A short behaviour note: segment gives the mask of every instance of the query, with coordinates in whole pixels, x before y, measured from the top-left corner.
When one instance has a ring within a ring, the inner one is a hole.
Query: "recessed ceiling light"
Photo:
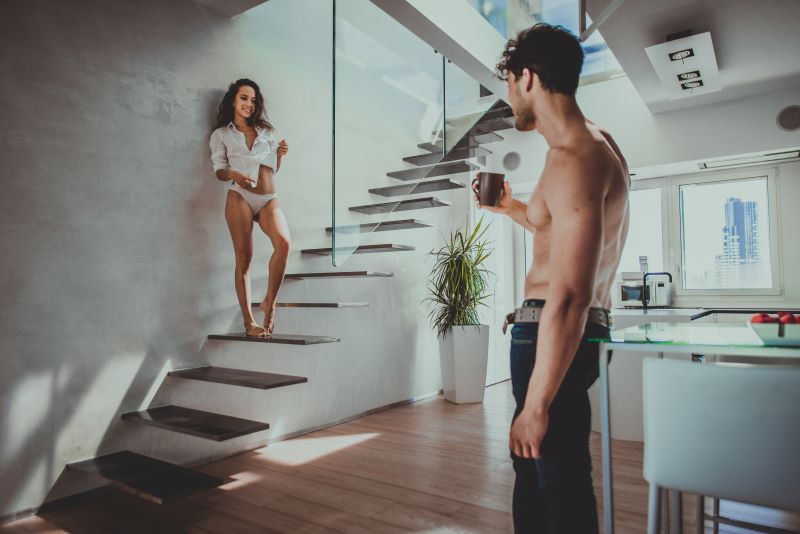
[[[699,70],[694,70],[696,71],[692,71],[683,73],[677,75],[679,81],[695,79],[695,78],[699,78],[701,76]]]
[[[694,57],[694,52],[692,48],[686,49],[670,53],[669,54],[669,59],[672,61],[680,61],[690,57]]]
[[[688,90],[698,88],[703,86],[703,81],[701,80],[698,80],[694,81],[681,83],[681,87],[685,90]]]

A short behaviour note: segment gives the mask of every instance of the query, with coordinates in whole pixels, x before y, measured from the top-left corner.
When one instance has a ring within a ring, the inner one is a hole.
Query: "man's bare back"
[[[580,159],[581,163],[597,171],[576,178],[596,186],[600,185],[605,194],[603,200],[602,237],[599,263],[594,274],[594,288],[591,306],[610,309],[610,292],[627,234],[629,222],[628,197],[630,181],[626,162],[610,135],[587,120],[586,138],[570,145],[551,148],[539,182],[533,191],[526,210],[526,217],[533,235],[533,261],[525,281],[525,299],[546,299],[552,269],[563,269],[563,265],[551,266],[550,254],[552,215],[548,205],[546,192],[557,190],[564,179],[563,159]],[[559,152],[559,157],[552,157],[553,150]]]

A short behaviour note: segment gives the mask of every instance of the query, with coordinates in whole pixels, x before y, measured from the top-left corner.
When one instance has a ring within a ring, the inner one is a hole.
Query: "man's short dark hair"
[[[498,76],[507,81],[509,71],[518,77],[522,75],[523,69],[528,68],[532,74],[537,74],[544,89],[550,92],[574,96],[576,92],[584,57],[583,50],[577,37],[564,27],[540,23],[519,32],[515,39],[509,39],[503,54],[503,58],[497,65]]]

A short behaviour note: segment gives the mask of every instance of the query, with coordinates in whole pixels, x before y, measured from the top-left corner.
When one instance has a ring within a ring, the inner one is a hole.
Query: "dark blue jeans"
[[[515,533],[520,534],[596,534],[598,530],[596,503],[592,484],[589,445],[591,414],[587,390],[598,377],[599,345],[585,341],[590,337],[608,338],[609,329],[595,324],[589,324],[574,359],[549,410],[548,428],[540,448],[542,459],[523,459],[511,452],[516,478],[513,497],[513,514]],[[516,402],[515,419],[523,409],[532,370],[535,363],[538,323],[518,323],[513,326],[510,356],[512,387]]]

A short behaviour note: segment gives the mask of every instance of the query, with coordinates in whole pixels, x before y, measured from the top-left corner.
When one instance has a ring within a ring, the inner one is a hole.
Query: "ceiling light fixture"
[[[695,56],[694,52],[692,48],[681,50],[675,52],[669,53],[668,57],[669,57],[670,61],[682,61],[690,57],[694,57]]]
[[[713,43],[710,32],[693,35],[688,31],[670,34],[667,41],[645,48],[646,53],[664,90],[667,99],[675,100],[692,97],[722,90]]]
[[[701,76],[699,70],[694,70],[696,71],[692,71],[678,74],[677,76],[679,81],[695,79],[695,78],[699,78]]]

